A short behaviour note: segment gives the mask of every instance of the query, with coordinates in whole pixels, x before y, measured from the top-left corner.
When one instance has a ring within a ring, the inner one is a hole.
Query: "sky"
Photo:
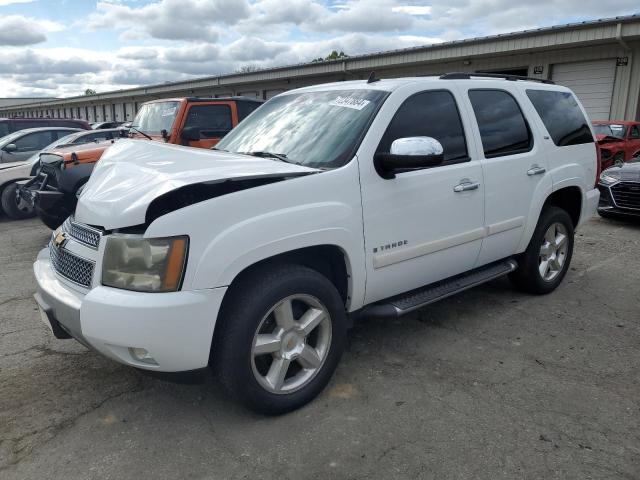
[[[78,96],[89,88],[99,92],[234,72],[244,68],[264,68],[307,62],[336,50],[354,55],[496,34],[640,12],[639,0],[562,0],[431,0],[100,0],[0,0],[0,97]]]

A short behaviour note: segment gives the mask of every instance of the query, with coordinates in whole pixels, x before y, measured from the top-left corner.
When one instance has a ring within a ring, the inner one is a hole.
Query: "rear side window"
[[[526,90],[527,95],[537,111],[556,146],[566,146],[589,143],[593,143],[593,137],[587,121],[572,94],[568,92],[541,90]]]
[[[222,137],[232,129],[231,108],[227,105],[194,105],[189,108],[185,123],[185,127],[199,127],[201,138],[213,138]]]
[[[469,96],[476,118],[480,132],[485,157],[490,158],[527,152],[532,148],[533,142],[530,130],[519,106],[513,96],[506,91],[500,90],[481,89],[481,90],[469,90]]]
[[[377,150],[379,152],[389,152],[393,141],[400,138],[423,136],[433,137],[443,145],[444,165],[462,162],[469,160],[463,128],[458,109],[454,97],[449,91],[439,90],[418,93],[405,100],[392,119],[383,136]]]

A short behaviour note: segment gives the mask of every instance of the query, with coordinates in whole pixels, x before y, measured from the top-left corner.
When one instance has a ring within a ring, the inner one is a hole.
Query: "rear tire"
[[[574,230],[571,218],[565,210],[554,206],[546,206],[542,211],[528,247],[518,260],[519,268],[509,276],[517,289],[534,294],[546,294],[555,290],[562,281],[568,270],[572,256],[574,241]]]
[[[18,185],[13,183],[6,186],[3,190],[0,199],[2,209],[8,217],[15,220],[19,220],[33,217],[35,214],[34,209],[25,202],[17,195]]]
[[[212,363],[227,391],[247,407],[261,413],[273,415],[282,414],[299,408],[312,400],[325,388],[338,364],[346,344],[346,314],[343,300],[334,285],[325,277],[316,271],[300,265],[293,264],[264,267],[246,275],[231,287],[220,313],[212,350]]]

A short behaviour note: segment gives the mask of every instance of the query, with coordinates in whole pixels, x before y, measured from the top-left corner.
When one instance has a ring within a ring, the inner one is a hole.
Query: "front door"
[[[371,142],[367,139],[368,148],[361,148],[358,158],[360,168],[367,270],[366,304],[461,273],[472,268],[477,258],[484,233],[484,188],[481,165],[477,158],[471,158],[473,150],[467,143],[469,127],[462,122],[458,104],[452,91],[443,89],[422,91],[395,91],[385,103],[375,122],[387,122],[373,125],[369,133],[379,137]],[[441,166],[397,173],[394,179],[383,179],[373,167],[373,155],[377,152],[389,152],[391,144],[397,138],[424,136],[435,138],[443,145],[445,160]]]

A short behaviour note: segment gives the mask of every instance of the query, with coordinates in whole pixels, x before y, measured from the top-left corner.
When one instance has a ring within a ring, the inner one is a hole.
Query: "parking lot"
[[[227,400],[209,376],[203,383],[170,383],[117,364],[71,341],[56,340],[42,325],[32,295],[35,289],[30,266],[38,250],[46,244],[50,232],[36,219],[14,223],[2,218],[0,222],[0,473],[1,479],[244,478],[497,478],[566,479],[640,478],[640,234],[640,225],[594,218],[577,236],[575,257],[567,279],[556,292],[543,298],[516,293],[506,280],[499,280],[451,298],[401,320],[360,322],[351,332],[349,348],[328,389],[307,407],[283,417],[269,418],[252,414]]]

